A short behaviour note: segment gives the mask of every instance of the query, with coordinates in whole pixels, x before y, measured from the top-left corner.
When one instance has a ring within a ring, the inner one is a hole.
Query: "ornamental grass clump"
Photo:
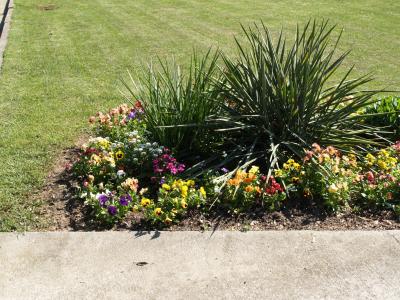
[[[187,152],[199,154],[204,149],[209,150],[214,139],[210,136],[205,137],[205,130],[203,126],[208,116],[215,114],[219,108],[217,100],[218,92],[214,87],[214,81],[218,74],[217,61],[219,56],[218,52],[212,53],[210,49],[204,56],[194,53],[188,68],[183,70],[178,64],[159,60],[159,66],[150,65],[144,73],[138,74],[137,81],[131,77],[131,83],[123,82],[129,93],[128,98],[140,99],[145,112],[144,117],[148,128],[156,142],[182,153]]]

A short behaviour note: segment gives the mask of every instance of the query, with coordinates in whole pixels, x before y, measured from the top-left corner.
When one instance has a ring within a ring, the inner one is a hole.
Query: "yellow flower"
[[[283,167],[285,170],[289,169],[290,166],[286,163],[285,164],[284,162]]]
[[[387,163],[382,160],[378,160],[378,161],[377,163],[379,167],[383,170],[387,170],[388,168]]]
[[[167,224],[171,224],[172,223],[172,219],[171,219],[168,217],[167,217],[164,222]]]
[[[206,198],[206,192],[204,188],[205,187],[200,187],[199,191],[201,195],[205,198]]]
[[[375,162],[376,158],[370,153],[369,152],[366,156],[367,164],[370,166]]]
[[[328,189],[329,193],[334,193],[338,192],[339,188],[335,185],[337,184],[335,184],[334,183],[330,185]]]
[[[235,176],[235,177],[239,179],[243,179],[247,177],[247,173],[246,172],[242,170],[238,170]]]
[[[193,187],[195,185],[195,181],[193,180],[189,180],[185,183],[187,183],[187,185]]]
[[[150,205],[151,201],[150,199],[146,198],[142,198],[141,203],[142,206],[145,207],[149,205]]]
[[[389,157],[389,154],[387,150],[383,149],[379,151],[379,154],[385,157]]]
[[[106,139],[101,139],[98,143],[98,145],[102,147],[102,148],[107,150],[108,149],[110,144],[112,143]]]
[[[294,169],[298,171],[302,168],[301,167],[300,164],[296,163],[294,163],[293,166]]]
[[[276,169],[278,170],[274,170],[275,177],[280,177],[284,174],[283,173],[281,169]]]
[[[94,177],[93,175],[89,175],[88,177],[88,181],[91,182],[93,182],[95,178]]]
[[[124,158],[124,154],[123,151],[119,150],[115,153],[115,158],[118,160],[120,160]]]
[[[330,155],[326,153],[323,153],[322,156],[324,160],[324,161],[329,162],[331,159]]]
[[[160,208],[155,208],[154,210],[154,214],[157,216],[161,215],[162,213],[162,209]]]
[[[165,190],[169,191],[171,189],[170,185],[164,183],[163,185],[162,183],[162,188]]]
[[[309,188],[305,188],[303,191],[303,195],[305,198],[309,198],[311,196],[311,192]]]
[[[334,165],[332,168],[332,172],[336,174],[339,173],[340,169],[339,169],[338,165]]]
[[[291,165],[295,163],[296,162],[292,159],[289,159],[287,162],[288,165]]]
[[[259,169],[259,167],[257,166],[252,166],[250,170],[249,169],[249,173],[254,174],[258,173]]]
[[[188,186],[184,185],[181,187],[181,194],[183,198],[186,198],[188,194]]]
[[[292,177],[292,183],[296,184],[300,181],[299,177]]]
[[[182,200],[181,203],[182,208],[186,209],[187,207],[188,206],[186,201]]]
[[[97,165],[101,163],[101,159],[100,156],[99,156],[95,154],[92,155],[90,160],[95,164]]]

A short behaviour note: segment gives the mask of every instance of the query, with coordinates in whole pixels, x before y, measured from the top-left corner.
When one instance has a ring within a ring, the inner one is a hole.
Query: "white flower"
[[[118,170],[117,172],[117,176],[119,177],[123,177],[127,174],[122,170]]]

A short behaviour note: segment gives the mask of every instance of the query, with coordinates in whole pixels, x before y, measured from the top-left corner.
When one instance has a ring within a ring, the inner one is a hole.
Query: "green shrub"
[[[364,119],[366,124],[382,127],[387,131],[391,131],[386,135],[394,141],[400,137],[400,97],[394,96],[386,96],[388,97],[381,98],[376,102],[366,107],[362,112],[365,117]]]

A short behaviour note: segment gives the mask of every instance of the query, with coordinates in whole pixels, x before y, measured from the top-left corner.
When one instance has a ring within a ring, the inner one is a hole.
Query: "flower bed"
[[[97,136],[88,140],[82,147],[79,159],[73,167],[74,176],[79,180],[78,194],[90,208],[95,219],[110,224],[123,221],[126,217],[136,213],[143,220],[155,227],[172,225],[184,217],[189,209],[207,213],[221,209],[234,214],[250,212],[255,210],[276,211],[290,205],[318,204],[333,212],[365,209],[392,210],[400,215],[400,143],[358,157],[353,153],[343,153],[331,146],[325,148],[313,143],[313,148],[305,152],[303,160],[289,159],[278,168],[269,176],[261,172],[258,166],[252,165],[246,170],[231,172],[224,167],[197,179],[185,177],[185,165],[176,160],[170,150],[152,141],[142,117],[144,112],[139,101],[132,108],[124,104],[105,114],[100,113],[89,119]],[[216,178],[232,173],[221,189]]]
[[[287,46],[279,39],[275,46],[265,24],[244,30],[247,40],[247,46],[236,40],[239,56],[232,58],[218,52],[201,56],[194,54],[189,69],[185,71],[178,65],[161,61],[160,68],[151,67],[136,81],[132,80],[132,86],[124,82],[133,105],[122,104],[106,113],[99,112],[89,120],[93,127],[95,137],[88,140],[82,149],[79,160],[72,169],[78,182],[78,194],[92,211],[92,218],[108,224],[114,224],[129,219],[147,223],[150,227],[170,226],[188,215],[226,213],[231,216],[262,211],[269,212],[284,210],[290,207],[318,207],[327,213],[375,211],[389,211],[400,215],[400,143],[393,143],[398,137],[398,97],[375,98],[376,91],[366,91],[362,86],[371,79],[364,76],[349,81],[350,70],[336,85],[327,86],[346,57],[346,52],[335,59],[336,42],[329,51],[329,37],[335,26],[329,27],[327,22],[310,22],[302,29],[298,29],[293,45]],[[224,66],[217,67],[220,56]]]

